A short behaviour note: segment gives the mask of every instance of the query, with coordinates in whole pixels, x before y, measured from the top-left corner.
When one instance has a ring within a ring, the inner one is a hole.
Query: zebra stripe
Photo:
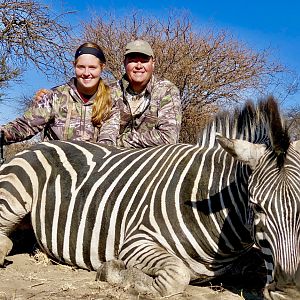
[[[275,279],[279,284],[283,281],[278,269],[278,261],[284,273],[297,282],[299,249],[289,247],[298,243],[299,222],[298,209],[299,181],[290,179],[299,177],[299,151],[290,146],[284,157],[276,152],[280,148],[276,143],[276,132],[281,130],[272,120],[277,120],[276,109],[255,109],[249,104],[234,117],[220,116],[204,129],[198,145],[175,144],[144,149],[124,150],[90,143],[54,141],[40,144],[19,154],[0,168],[0,240],[9,234],[13,228],[27,213],[31,213],[33,227],[37,238],[44,251],[58,260],[79,267],[98,271],[98,277],[109,280],[111,274],[120,274],[111,281],[125,284],[125,266],[145,278],[148,292],[161,295],[167,295],[183,290],[190,280],[223,274],[229,269],[239,256],[251,249],[255,239],[265,255],[269,286]],[[117,273],[113,268],[121,268]],[[275,151],[271,145],[277,145]],[[5,259],[0,256],[0,263]]]
[[[210,253],[220,251],[219,246],[210,234],[210,230],[202,220],[203,216],[199,215],[196,204],[199,197],[199,189],[203,180],[207,182],[204,197],[208,197],[211,188],[220,189],[224,184],[228,184],[228,179],[218,179],[219,183],[217,188],[213,187],[214,177],[214,163],[206,167],[204,158],[213,156],[213,160],[222,160],[221,156],[210,149],[187,145],[172,145],[133,151],[116,151],[109,154],[107,148],[94,145],[89,145],[97,155],[99,150],[104,160],[103,165],[95,161],[94,153],[87,150],[86,144],[62,142],[53,142],[38,146],[32,153],[26,152],[17,157],[24,156],[24,160],[28,160],[28,155],[36,154],[35,163],[39,162],[38,171],[42,176],[35,175],[34,180],[40,181],[37,195],[41,200],[37,203],[33,202],[32,218],[35,230],[45,251],[59,259],[63,258],[65,262],[89,269],[98,269],[102,261],[116,258],[116,249],[120,249],[139,228],[143,229],[171,252],[182,257],[190,257],[185,261],[194,268],[194,272],[203,271],[204,267],[191,257],[190,252],[199,253],[204,260],[211,261]],[[181,210],[182,186],[186,185],[186,178],[198,163],[200,172],[195,172],[195,176],[191,177],[189,187],[191,196],[187,197],[191,205],[191,212],[199,231],[209,242],[208,253],[191,230],[190,226]],[[223,234],[219,219],[225,220],[228,216],[226,205],[221,198],[219,217],[213,214],[213,208],[209,202],[207,208],[210,221],[213,226],[216,235],[223,235],[225,250],[235,249],[234,243],[229,241],[228,236]],[[86,170],[82,173],[70,160],[68,152],[81,157]],[[177,226],[189,242],[190,251],[183,246],[176,234]],[[233,233],[238,239],[239,233],[231,221],[230,226]],[[74,209],[80,205],[78,221],[74,219]],[[145,229],[142,224],[146,211],[149,224]],[[208,177],[203,179],[202,170],[207,167],[211,168],[210,173],[204,175]],[[63,183],[68,177],[68,184],[69,192],[64,190]],[[167,204],[172,194],[172,215]],[[110,222],[106,224],[105,217],[109,206]],[[47,200],[51,197],[52,190],[56,200],[52,203]],[[163,230],[167,233],[168,239],[162,232],[162,225],[160,219],[164,220]],[[56,169],[51,168],[50,156],[55,163]],[[223,152],[226,160],[227,155],[219,146],[217,152]],[[69,195],[68,204],[64,198],[66,191]],[[49,153],[44,154],[40,147],[45,147]],[[157,198],[161,199],[161,207],[157,206]],[[59,231],[60,226],[64,228],[63,237]],[[95,205],[96,194],[99,199],[99,205]],[[206,269],[208,275],[213,274],[212,270]],[[88,228],[93,222],[87,222],[91,218],[94,222],[93,226]],[[222,166],[222,175],[225,171],[225,165]],[[229,195],[233,195],[234,191],[228,191]],[[77,222],[75,232],[73,222]],[[124,199],[128,199],[124,208]],[[51,171],[57,172],[54,177]],[[126,262],[126,251],[123,258]],[[99,244],[103,250],[99,252]],[[114,178],[111,183],[108,178]],[[178,225],[174,226],[174,219]],[[84,236],[88,236],[88,243]],[[85,191],[88,184],[89,190]],[[46,225],[51,221],[51,226]],[[230,167],[234,169],[232,162]],[[90,213],[93,206],[93,214]],[[87,257],[84,253],[90,253]]]

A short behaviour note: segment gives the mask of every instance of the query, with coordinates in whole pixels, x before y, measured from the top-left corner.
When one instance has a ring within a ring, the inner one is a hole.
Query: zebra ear
[[[217,139],[222,148],[235,158],[240,161],[250,166],[251,169],[254,170],[261,156],[264,154],[266,147],[264,144],[254,144],[250,142],[244,140],[234,139],[230,139],[222,136],[218,136]]]
[[[298,140],[293,142],[292,143],[292,144],[296,150],[296,151],[300,153],[300,140]]]

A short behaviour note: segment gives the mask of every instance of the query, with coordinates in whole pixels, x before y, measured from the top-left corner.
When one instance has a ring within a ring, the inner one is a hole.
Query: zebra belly
[[[105,214],[106,210],[102,206],[103,202],[93,201],[89,202],[89,197],[83,199],[81,195],[75,194],[63,197],[64,192],[58,193],[58,188],[52,197],[47,196],[47,201],[40,200],[35,203],[32,212],[32,223],[38,242],[47,254],[55,258],[59,261],[71,265],[75,265],[82,268],[92,270],[97,270],[103,261],[116,258],[118,251],[118,247],[114,243],[112,247],[108,247],[106,242],[108,235],[108,227],[110,216]]]

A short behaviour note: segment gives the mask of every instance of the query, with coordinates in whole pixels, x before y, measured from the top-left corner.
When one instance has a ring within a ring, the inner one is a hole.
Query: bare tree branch
[[[235,104],[247,99],[250,91],[259,95],[269,93],[271,85],[278,84],[278,75],[282,74],[288,70],[281,64],[270,60],[271,54],[269,49],[257,52],[238,41],[227,31],[215,32],[209,29],[201,32],[195,30],[189,16],[185,13],[171,12],[163,20],[153,16],[147,16],[136,11],[129,16],[116,16],[111,13],[94,16],[90,23],[82,22],[83,31],[82,40],[92,40],[99,43],[105,52],[107,59],[108,70],[114,78],[119,79],[123,72],[123,55],[125,46],[128,42],[137,38],[146,39],[154,49],[156,63],[155,70],[156,75],[166,78],[175,83],[180,91],[183,108],[183,121],[181,141],[188,142],[197,141],[197,132],[218,108],[218,104],[222,103]]]
[[[187,15],[179,15],[171,12],[167,19],[161,20],[153,16],[145,17],[135,11],[131,16],[117,17],[111,14],[94,17],[90,23],[83,23],[84,32],[82,38],[97,41],[103,48],[107,56],[109,70],[114,78],[120,78],[122,74],[122,67],[124,48],[127,42],[136,38],[143,38],[149,41],[154,50],[156,62],[156,74],[170,80],[176,84],[180,90],[184,111],[189,104],[200,106],[212,104],[220,101],[239,102],[244,99],[245,90],[254,89],[261,92],[265,92],[275,75],[284,72],[285,68],[279,63],[269,62],[269,51],[256,52],[234,39],[227,31],[221,31],[216,33],[211,30],[201,33],[195,31],[190,20]]]
[[[49,76],[59,76],[68,72],[69,65],[66,63],[70,60],[68,46],[70,38],[70,26],[64,25],[64,16],[72,12],[68,12],[61,14],[54,14],[49,7],[32,0],[1,0],[0,5],[0,59],[2,63],[2,67],[0,70],[0,82],[3,88],[9,81],[18,78],[24,69],[31,63],[38,69]]]

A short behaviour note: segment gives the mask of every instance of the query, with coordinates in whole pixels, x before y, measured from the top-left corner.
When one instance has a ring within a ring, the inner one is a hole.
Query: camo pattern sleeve
[[[30,108],[26,111],[22,117],[17,118],[13,121],[8,123],[2,127],[4,131],[5,137],[5,142],[9,144],[14,142],[18,142],[29,139],[35,135],[43,130],[45,126],[52,118],[51,109],[49,102],[44,99],[39,103],[33,101]]]
[[[68,140],[95,141],[95,128],[91,121],[92,109],[94,97],[93,97],[87,102],[83,102],[74,84],[74,78],[67,83],[54,88],[42,97],[42,100],[38,101],[33,101],[32,105],[29,110],[27,110],[23,116],[3,126],[7,142],[16,142],[25,140],[30,138],[43,130],[43,140]]]

